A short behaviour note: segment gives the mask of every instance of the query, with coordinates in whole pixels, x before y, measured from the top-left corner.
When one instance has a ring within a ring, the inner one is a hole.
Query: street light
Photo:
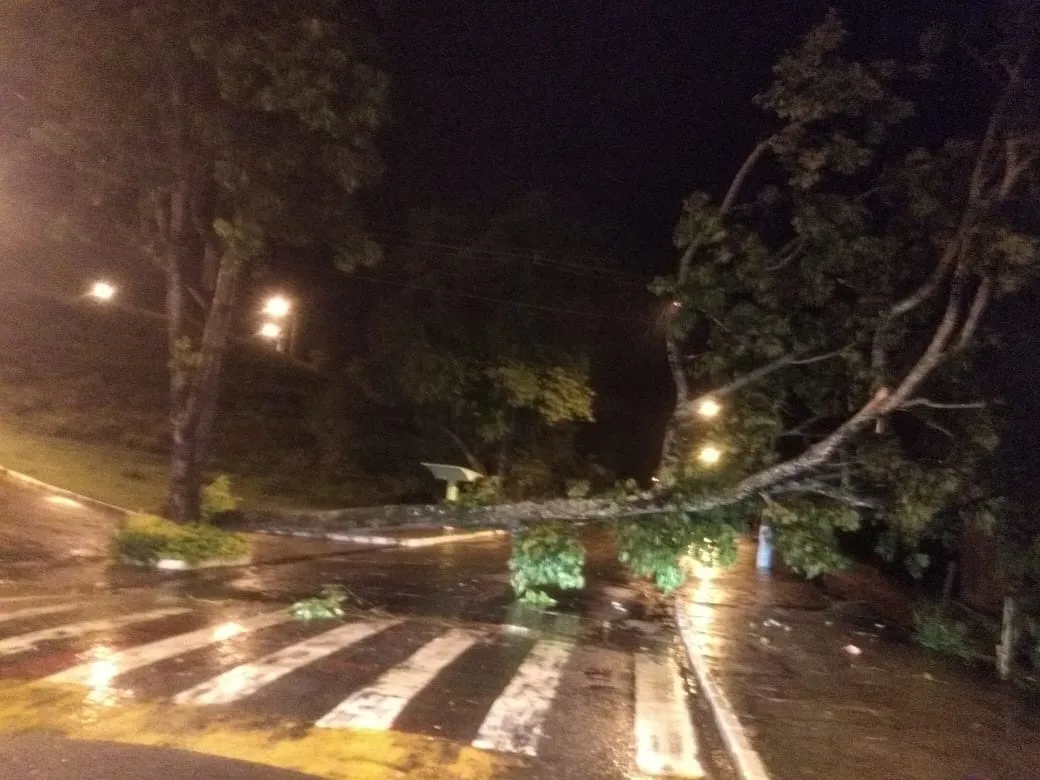
[[[707,445],[700,450],[697,457],[704,465],[712,466],[718,463],[722,455],[721,451],[716,447],[712,445]]]
[[[713,399],[709,398],[703,400],[698,404],[697,413],[702,417],[708,419],[716,417],[721,410],[721,407],[719,403]]]
[[[285,318],[291,313],[292,307],[292,303],[287,297],[280,295],[273,295],[266,300],[261,313],[275,319],[281,319]]]
[[[107,302],[113,299],[117,291],[114,285],[102,280],[94,282],[90,289],[88,294],[95,299],[101,302]]]
[[[261,338],[272,341],[279,342],[283,332],[282,326],[274,322],[264,322],[259,329],[258,334]]]
[[[291,355],[294,351],[299,318],[294,301],[289,297],[282,294],[273,294],[265,299],[261,311],[266,320],[261,329],[261,335],[274,343],[277,352],[287,352]]]

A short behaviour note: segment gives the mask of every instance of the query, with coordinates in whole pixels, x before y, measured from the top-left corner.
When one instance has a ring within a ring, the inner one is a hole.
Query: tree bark
[[[244,264],[241,259],[226,253],[221,259],[214,287],[213,297],[204,337],[200,358],[201,365],[200,374],[193,393],[192,404],[195,426],[192,458],[195,470],[201,480],[212,449],[220,390],[220,379],[230,335],[234,303]]]
[[[180,522],[191,522],[197,518],[201,477],[198,472],[194,455],[194,424],[191,418],[191,400],[194,369],[189,359],[190,337],[185,328],[185,311],[186,299],[183,276],[184,258],[178,245],[169,244],[166,253],[167,277],[167,302],[170,386],[170,413],[171,435],[170,466],[166,511],[170,518]]]

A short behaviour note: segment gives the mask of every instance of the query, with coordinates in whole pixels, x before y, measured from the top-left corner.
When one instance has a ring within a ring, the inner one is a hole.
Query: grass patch
[[[0,466],[26,474],[47,483],[136,512],[153,513],[160,511],[166,494],[169,465],[165,457],[102,442],[86,442],[25,431],[0,417]],[[355,487],[348,483],[338,485],[335,490],[323,489],[308,490],[307,486],[296,482],[275,483],[268,475],[241,473],[228,469],[241,504],[251,508],[273,508],[331,507],[355,505]]]
[[[0,465],[43,481],[90,497],[136,511],[153,512],[159,509],[164,499],[168,470],[165,459],[109,445],[81,442],[26,432],[0,419]]]
[[[2,288],[0,299],[5,314],[0,323],[0,465],[50,483],[134,511],[156,513],[164,502],[168,469],[166,460],[169,438],[166,339],[162,322],[114,306],[106,307]],[[315,419],[314,404],[323,391],[325,379],[266,348],[236,343],[229,352],[221,394],[211,471],[228,473],[249,508],[358,506],[384,503],[412,490],[412,485],[396,485],[392,479],[370,477],[354,464],[321,459],[321,438],[314,430],[327,428],[324,418]]]
[[[161,559],[183,560],[191,566],[210,561],[227,561],[241,558],[249,553],[250,545],[248,538],[243,535],[224,531],[206,523],[182,525],[154,515],[136,514],[130,516],[112,539],[112,553],[119,559],[142,564],[152,564]]]

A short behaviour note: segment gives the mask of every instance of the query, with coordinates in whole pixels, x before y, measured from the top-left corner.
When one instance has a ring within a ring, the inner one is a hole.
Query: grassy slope
[[[0,294],[0,464],[63,487],[128,508],[154,510],[161,504],[166,478],[166,355],[163,322],[130,312],[101,308],[80,300],[65,301],[17,290]],[[358,486],[337,479],[332,485],[316,483],[306,457],[312,446],[308,440],[306,410],[316,386],[315,376],[266,353],[238,348],[228,364],[214,469],[231,473],[235,490],[251,505],[346,505],[371,501]]]

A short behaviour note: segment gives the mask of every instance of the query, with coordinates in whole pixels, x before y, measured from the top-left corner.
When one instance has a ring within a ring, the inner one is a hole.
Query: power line
[[[631,317],[622,317],[560,307],[555,307],[508,299],[492,297],[428,286],[418,285],[392,280],[352,273],[346,278],[402,287],[412,289],[434,292],[446,295],[492,303],[536,310],[615,321],[625,321],[645,323],[645,318]]]
[[[483,247],[417,239],[388,233],[372,232],[372,236],[389,240],[400,244],[449,250],[474,256],[506,262],[510,260],[526,260],[561,272],[609,281],[620,284],[644,286],[653,279],[638,274],[611,269],[594,267],[570,262],[535,252],[524,252],[511,248]],[[594,258],[600,260],[605,258]]]

